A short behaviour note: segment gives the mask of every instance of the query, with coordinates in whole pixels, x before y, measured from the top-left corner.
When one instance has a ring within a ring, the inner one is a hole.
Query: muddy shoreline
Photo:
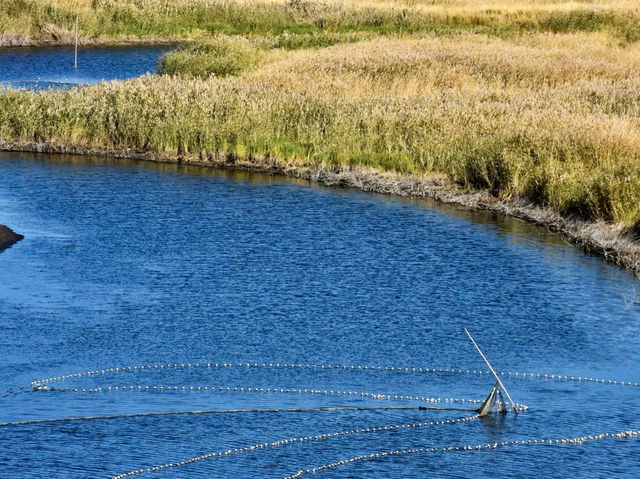
[[[24,236],[16,233],[6,226],[1,224],[0,225],[0,251],[5,249],[24,238]]]
[[[344,168],[331,170],[281,162],[273,158],[240,158],[230,155],[220,154],[212,156],[188,157],[160,156],[148,153],[123,150],[112,150],[62,146],[48,143],[21,143],[0,141],[0,151],[82,155],[200,166],[230,169],[242,169],[305,179],[322,185],[353,188],[368,192],[435,199],[445,204],[461,206],[470,209],[495,212],[514,217],[542,226],[588,253],[601,256],[607,261],[630,270],[640,279],[640,241],[631,232],[619,225],[613,225],[602,221],[592,222],[564,216],[548,208],[533,205],[522,199],[500,200],[483,191],[471,191],[460,187],[444,176],[431,175],[427,176],[404,175],[371,169],[352,169]]]

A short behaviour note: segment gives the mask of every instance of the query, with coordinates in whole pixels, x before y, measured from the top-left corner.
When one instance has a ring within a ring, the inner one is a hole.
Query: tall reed
[[[377,39],[314,50],[292,51],[239,76],[206,79],[150,76],[125,82],[104,83],[90,88],[35,93],[7,91],[0,95],[0,139],[7,141],[39,142],[86,147],[126,149],[161,154],[205,157],[221,152],[245,157],[260,156],[277,163],[329,168],[370,167],[416,174],[445,173],[462,185],[490,190],[497,198],[518,197],[586,218],[640,226],[640,58],[635,50],[603,47],[589,33],[562,37],[541,35],[515,41],[476,35],[414,39]]]
[[[634,0],[490,0],[480,3],[470,0],[147,0],[0,0],[0,38],[18,36],[63,43],[71,33],[77,15],[83,38],[110,41],[126,38],[193,39],[163,60],[161,69],[166,75],[64,91],[0,93],[0,140],[141,151],[159,154],[206,157],[217,153],[264,157],[273,162],[319,167],[369,167],[415,174],[445,173],[464,186],[486,189],[499,198],[518,197],[586,218],[619,222],[640,229],[640,55],[640,6]]]
[[[436,31],[442,34],[462,29],[497,35],[508,35],[525,32],[606,32],[622,43],[632,43],[640,40],[640,7],[633,0],[594,0],[586,3],[566,0],[492,0],[481,2],[470,0],[350,0],[89,0],[0,0],[0,37],[19,37],[68,44],[73,36],[73,21],[78,16],[81,33],[85,40],[183,38],[197,37],[211,33],[244,34],[253,33],[268,34],[321,32],[372,31],[387,33]]]
[[[265,53],[259,49],[245,38],[237,36],[220,35],[205,41],[189,43],[181,46],[176,50],[163,56],[159,64],[158,71],[163,74],[196,76],[205,78],[212,75],[221,77],[231,75],[237,75],[256,66]]]

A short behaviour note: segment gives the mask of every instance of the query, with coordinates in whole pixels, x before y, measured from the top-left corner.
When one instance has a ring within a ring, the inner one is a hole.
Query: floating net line
[[[385,459],[418,454],[459,452],[468,452],[490,450],[501,448],[525,446],[556,446],[581,445],[587,442],[617,439],[637,438],[640,434],[640,430],[628,430],[623,432],[607,433],[569,438],[516,440],[473,445],[462,445],[442,447],[421,448],[386,451],[365,455],[361,455],[308,469],[299,471],[282,479],[297,479],[303,476],[337,468],[360,462],[384,460]],[[120,479],[128,476],[122,475],[115,478]]]
[[[172,363],[157,363],[89,370],[34,380],[29,383],[30,387],[44,386],[72,379],[128,373],[139,373],[147,371],[197,369],[226,369],[231,368],[285,370],[307,369],[318,370],[364,371],[373,372],[384,371],[388,372],[414,374],[448,374],[486,376],[492,373],[487,370],[476,370],[453,368],[439,368],[421,367],[330,364],[300,363],[255,363],[245,362]],[[538,379],[574,382],[584,382],[617,385],[632,387],[639,387],[639,383],[622,380],[616,380],[584,376],[526,372],[518,372],[502,371],[497,374],[503,377],[514,377],[524,379]]]
[[[292,408],[261,408],[201,410],[139,413],[27,420],[0,423],[0,427],[72,421],[109,419],[139,417],[196,414],[270,412],[303,412],[353,410],[451,410],[475,412],[484,401],[479,399],[444,397],[432,397],[344,390],[317,389],[292,387],[287,388],[230,386],[198,386],[128,385],[90,388],[50,388],[46,386],[37,386],[35,391],[42,391],[60,393],[96,394],[103,393],[209,393],[236,394],[253,394],[338,397],[349,399],[368,399],[376,401],[402,401],[422,403],[417,406],[380,406],[324,406]],[[526,411],[528,406],[517,404],[519,411]]]
[[[417,429],[465,423],[481,417],[477,414],[472,416],[443,419],[437,421],[377,426],[333,432],[309,436],[296,436],[268,443],[261,443],[243,447],[208,453],[181,461],[137,469],[111,477],[111,479],[118,479],[162,471],[168,469],[178,468],[199,462],[211,460],[228,456],[242,454],[270,448],[277,448],[289,445],[297,445],[309,442],[319,442],[339,438],[381,432],[400,432]]]
[[[475,409],[431,406],[316,406],[318,407],[278,408],[248,408],[200,410],[148,412],[91,416],[81,416],[60,418],[27,420],[6,422],[0,423],[0,427],[19,426],[53,423],[118,419],[164,416],[191,415],[228,414],[261,413],[298,413],[332,411],[367,411],[390,410],[394,411],[423,410],[446,410],[475,411]]]
[[[170,373],[187,370],[298,370],[389,373],[404,374],[433,374],[493,377],[491,371],[449,368],[381,366],[317,363],[272,363],[240,362],[172,363],[168,362],[90,370],[35,380],[21,390],[66,392],[88,394],[115,393],[237,393],[306,395],[382,401],[400,401],[419,402],[419,406],[410,405],[394,406],[390,405],[281,408],[221,409],[216,410],[159,412],[20,421],[0,423],[0,427],[55,422],[187,414],[212,414],[302,412],[387,409],[404,410],[457,410],[477,413],[469,417],[391,426],[378,426],[311,436],[299,436],[272,442],[213,452],[193,457],[187,460],[132,470],[111,479],[117,479],[175,468],[217,458],[311,441],[319,441],[365,433],[378,433],[386,431],[402,431],[471,421],[479,417],[478,406],[485,401],[476,399],[427,397],[410,394],[393,394],[335,389],[321,389],[294,387],[286,388],[208,385],[127,384],[87,387],[65,386],[64,381],[82,380],[159,371]],[[485,450],[526,445],[551,445],[582,444],[588,441],[637,437],[640,431],[626,431],[569,438],[511,441],[465,446],[430,447],[411,449],[400,449],[357,456],[309,469],[302,469],[283,479],[291,479],[362,461],[371,461],[393,457],[429,453]],[[638,387],[638,382],[557,374],[502,371],[497,376],[533,380],[542,380]],[[515,405],[515,412],[528,410],[526,405]]]
[[[285,394],[294,395],[331,396],[349,398],[363,398],[375,400],[398,401],[408,401],[435,404],[464,404],[477,405],[482,404],[483,400],[462,398],[417,396],[406,394],[392,394],[347,390],[318,389],[294,387],[285,388],[267,387],[259,387],[200,385],[196,386],[158,385],[117,385],[92,388],[61,388],[57,389],[51,388],[38,388],[37,391],[65,392],[89,394],[124,392],[140,393],[144,392],[171,393],[179,392],[200,393],[230,393]]]

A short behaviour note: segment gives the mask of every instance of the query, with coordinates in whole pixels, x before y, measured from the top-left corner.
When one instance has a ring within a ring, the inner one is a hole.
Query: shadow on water
[[[349,197],[354,195],[375,198],[392,206],[396,204],[415,205],[430,209],[436,209],[451,216],[496,230],[508,240],[526,246],[541,244],[555,246],[578,255],[591,256],[585,254],[545,228],[519,219],[495,212],[476,210],[463,206],[446,204],[427,198],[408,197],[384,194],[371,193],[351,188],[339,187],[329,187],[304,179],[241,169],[225,169],[202,166],[170,163],[158,163],[149,161],[120,159],[73,155],[41,155],[19,154],[22,157],[53,164],[86,166],[84,165],[106,165],[125,168],[135,167],[152,169],[168,173],[195,176],[225,178],[257,185],[266,185],[284,183],[321,189]]]
[[[392,206],[398,204],[415,205],[428,209],[435,209],[452,217],[478,225],[489,230],[493,230],[507,241],[520,246],[542,249],[550,259],[569,256],[583,259],[590,264],[600,265],[601,273],[606,274],[619,268],[606,263],[598,256],[587,253],[569,243],[556,234],[539,225],[532,224],[520,219],[490,211],[474,210],[465,206],[445,204],[428,198],[408,197],[364,192],[356,189],[340,187],[327,187],[308,180],[281,175],[238,169],[222,169],[203,166],[153,162],[140,160],[112,159],[99,157],[72,155],[42,155],[19,154],[23,158],[31,158],[37,161],[54,164],[83,166],[88,165],[106,165],[123,168],[145,168],[179,175],[224,178],[259,185],[270,185],[284,183],[321,189],[345,196],[361,195],[365,197],[375,198]]]

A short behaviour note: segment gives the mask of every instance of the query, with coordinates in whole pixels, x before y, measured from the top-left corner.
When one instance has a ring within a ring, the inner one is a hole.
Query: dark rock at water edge
[[[10,246],[16,242],[24,238],[24,236],[14,232],[9,228],[3,225],[0,225],[0,251]]]

